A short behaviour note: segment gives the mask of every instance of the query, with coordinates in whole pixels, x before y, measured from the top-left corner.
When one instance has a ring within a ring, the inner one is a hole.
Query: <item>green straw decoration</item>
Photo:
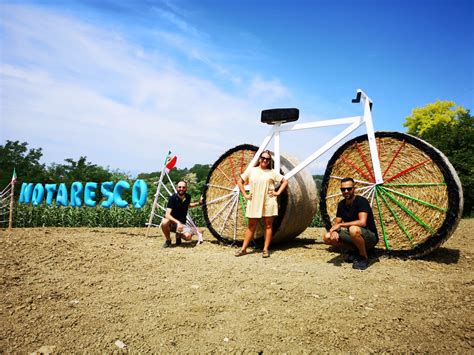
[[[404,197],[411,200],[419,203],[426,206],[433,208],[442,212],[446,212],[446,209],[443,208],[439,206],[435,205],[423,200],[421,200],[405,194],[389,188],[381,188],[386,191],[390,191],[396,194]]]
[[[243,200],[243,197],[241,193],[239,193],[239,199],[241,206],[243,214],[244,217],[247,225],[248,225],[248,220],[246,216],[246,211],[245,204]]]
[[[388,186],[395,187],[413,187],[432,186],[444,186],[447,184],[444,182],[440,182],[438,183],[390,183],[384,184],[384,187]]]
[[[384,195],[384,189],[382,188],[379,190],[382,192],[381,195],[380,195],[383,200],[395,219],[400,228],[402,229],[405,234],[413,247],[415,247],[415,245],[407,230],[406,230],[404,226],[400,220],[398,215],[392,208],[389,204]]]
[[[384,191],[387,196],[394,202],[405,212],[413,219],[421,225],[432,233],[436,232],[425,222],[420,218],[413,213],[409,208],[404,205],[394,197],[387,191]],[[382,187],[379,188],[383,189]]]
[[[386,233],[381,211],[379,198],[378,197],[378,191],[379,187],[380,186],[376,185],[375,194],[377,204],[377,208],[379,215],[382,231],[384,241],[386,249],[389,250],[391,250],[391,248],[389,244],[387,233]]]

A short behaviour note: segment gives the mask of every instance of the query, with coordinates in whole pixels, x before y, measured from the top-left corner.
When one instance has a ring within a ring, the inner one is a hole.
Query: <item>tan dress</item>
[[[275,190],[275,183],[281,183],[283,176],[272,169],[261,169],[259,166],[251,168],[242,174],[241,176],[245,183],[250,183],[250,193],[252,193],[252,199],[247,202],[246,217],[249,218],[258,218],[278,215],[278,208],[277,197],[270,197],[268,194],[269,191]]]

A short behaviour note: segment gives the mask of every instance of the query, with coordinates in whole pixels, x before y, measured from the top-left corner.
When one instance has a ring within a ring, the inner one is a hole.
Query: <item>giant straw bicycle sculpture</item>
[[[228,150],[214,163],[209,173],[204,191],[204,217],[211,233],[219,240],[231,243],[240,243],[246,226],[245,213],[245,204],[236,185],[241,173],[249,166],[253,165],[262,151],[274,140],[275,168],[282,172],[289,183],[288,189],[279,198],[279,216],[274,223],[274,242],[286,241],[296,237],[309,226],[318,204],[316,188],[312,177],[305,167],[364,123],[368,134],[354,138],[342,145],[330,159],[324,175],[319,206],[325,227],[329,229],[336,213],[337,203],[342,197],[339,190],[341,178],[348,176],[353,177],[357,184],[356,193],[365,196],[369,201],[373,209],[381,242],[378,246],[394,255],[406,257],[420,257],[440,246],[454,231],[462,215],[463,198],[460,181],[453,167],[440,151],[418,138],[398,132],[374,132],[371,113],[372,101],[363,91],[359,90],[353,102],[363,104],[364,112],[361,116],[299,124],[290,122],[298,120],[299,112],[295,109],[277,109],[262,111],[262,122],[271,124],[272,128],[260,147],[244,144]],[[325,127],[335,125],[350,125],[302,162],[280,153],[280,132]],[[255,238],[261,238],[262,232],[258,230]]]

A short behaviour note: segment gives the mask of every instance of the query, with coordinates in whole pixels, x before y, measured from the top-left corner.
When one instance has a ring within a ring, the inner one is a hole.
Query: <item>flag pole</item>
[[[16,173],[15,168],[13,174],[12,178],[11,183],[10,202],[9,220],[9,224],[8,231],[11,232],[13,227],[13,216],[14,196],[14,188],[16,180]]]
[[[164,172],[166,168],[167,161],[171,154],[171,151],[169,151],[167,157],[166,157],[164,162],[163,169],[161,172],[157,189],[155,194],[151,212],[149,219],[145,236],[148,237],[149,232],[153,219],[157,201],[159,196],[159,193],[163,179]]]

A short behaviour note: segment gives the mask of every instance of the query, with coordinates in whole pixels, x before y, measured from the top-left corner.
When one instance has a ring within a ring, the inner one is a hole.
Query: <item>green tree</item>
[[[210,165],[206,164],[205,165],[199,164],[195,164],[190,170],[190,172],[194,173],[196,176],[197,182],[205,182],[209,173],[210,169]]]
[[[407,133],[421,137],[423,137],[425,131],[431,127],[441,124],[449,125],[450,124],[456,124],[459,115],[467,112],[462,106],[457,106],[453,101],[442,101],[438,100],[434,103],[428,104],[424,107],[413,109],[411,116],[407,116],[404,125],[407,129]]]
[[[464,203],[464,216],[472,216],[474,204],[474,117],[468,111],[457,114],[454,124],[445,122],[432,126],[424,132],[422,138],[435,146],[446,155],[456,170],[461,181],[463,189]]]
[[[323,175],[313,175],[313,179],[316,185],[317,190],[319,195],[320,195],[321,191],[322,182],[323,178]]]
[[[23,182],[39,182],[45,179],[45,165],[40,163],[40,160],[43,154],[41,148],[34,148],[28,149],[28,143],[24,142],[14,141],[7,140],[5,145],[0,145],[0,189],[3,189],[11,180],[13,169],[16,169],[19,185]],[[16,189],[17,194],[20,189]]]
[[[196,164],[191,168],[189,169],[185,168],[181,169],[176,168],[172,169],[169,173],[170,179],[176,184],[180,180],[184,180],[189,183],[188,192],[192,195],[193,199],[198,199],[201,195],[210,169],[210,165],[206,164]],[[138,179],[144,179],[147,183],[150,189],[154,190],[157,186],[152,183],[159,180],[161,172],[154,172],[150,173],[142,173],[138,175]],[[167,184],[167,178],[163,181]]]
[[[81,156],[76,162],[73,158],[64,159],[65,163],[63,164],[52,163],[47,169],[47,176],[44,182],[47,183],[66,183],[68,191],[73,182],[80,182],[84,184],[88,182],[96,182],[100,184],[107,181],[111,181],[116,182],[120,180],[127,180],[131,185],[133,184],[127,176],[118,172],[112,172],[107,169],[87,161],[87,156]],[[131,201],[131,190],[126,190],[122,197],[129,202]],[[100,186],[97,192],[97,201],[101,200]]]
[[[474,119],[469,110],[465,110],[462,106],[456,106],[455,103],[448,101],[438,101],[433,104],[429,104],[424,107],[414,109],[404,125],[408,128],[408,133],[415,135],[421,138],[436,147],[446,155],[458,174],[463,188],[464,206],[463,216],[473,216],[474,195]]]
[[[65,159],[66,164],[59,164],[53,163],[47,170],[48,182],[54,182],[52,183],[63,182],[69,185],[74,181],[85,182],[103,182],[112,180],[113,174],[106,169],[95,164],[87,162],[87,157],[82,156],[76,161],[70,158]]]

